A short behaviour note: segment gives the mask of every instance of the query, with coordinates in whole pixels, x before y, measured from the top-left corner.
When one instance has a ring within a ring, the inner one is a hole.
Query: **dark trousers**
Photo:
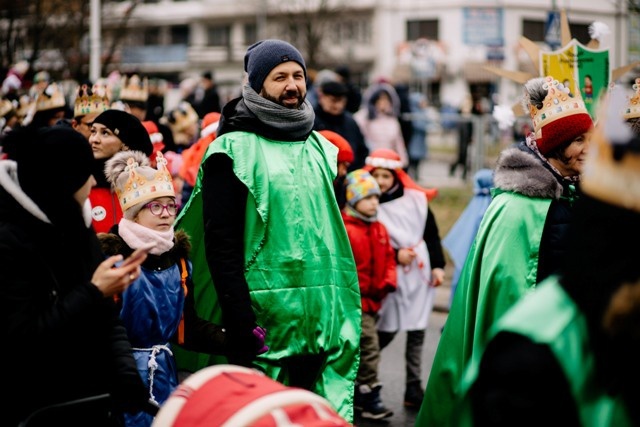
[[[360,363],[356,380],[358,384],[366,384],[373,388],[378,381],[378,370],[380,358],[380,349],[376,327],[376,316],[368,313],[362,313],[362,329],[360,341]]]
[[[405,351],[406,373],[406,383],[417,382],[421,382],[421,367],[422,353],[425,336],[425,330],[411,330],[407,332],[407,338]],[[392,341],[396,334],[396,332],[388,332],[378,331],[378,337],[380,349],[384,348]]]

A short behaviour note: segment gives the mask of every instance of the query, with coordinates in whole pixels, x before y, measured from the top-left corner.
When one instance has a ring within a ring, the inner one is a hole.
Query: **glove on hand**
[[[262,354],[268,351],[269,347],[265,344],[266,333],[266,329],[263,328],[259,326],[256,326],[253,330],[252,332],[256,339],[257,344],[256,346],[258,349],[256,354]]]

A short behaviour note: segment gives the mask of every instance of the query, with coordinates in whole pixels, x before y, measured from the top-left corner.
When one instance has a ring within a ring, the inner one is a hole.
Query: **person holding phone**
[[[161,152],[156,153],[157,169],[150,165],[150,160],[141,151],[126,151],[115,154],[106,164],[106,175],[119,199],[124,217],[107,233],[98,234],[104,251],[108,255],[120,254],[127,255],[137,250],[148,250],[149,254],[142,265],[141,274],[119,298],[120,313],[134,348],[134,354],[140,374],[148,388],[149,398],[161,406],[180,382],[172,348],[176,344],[190,350],[212,354],[222,354],[225,348],[225,330],[220,326],[201,319],[195,310],[189,237],[183,230],[175,232],[173,226],[178,209],[171,174],[167,169],[165,160]],[[154,419],[147,412],[126,416],[126,426],[150,426]],[[264,346],[265,331],[261,328],[254,328],[255,338],[262,342],[263,352],[268,349]]]
[[[4,140],[8,158],[0,161],[0,303],[0,332],[6,344],[2,360],[6,365],[1,382],[10,391],[3,400],[2,424],[12,426],[29,419],[28,425],[105,426],[120,425],[116,415],[126,410],[139,412],[148,406],[148,395],[137,372],[131,346],[112,297],[123,292],[139,277],[143,257],[121,266],[122,255],[104,257],[91,222],[87,201],[89,192],[95,180],[91,173],[92,151],[85,138],[71,127],[55,126],[37,129],[28,127],[14,130]],[[47,406],[110,394],[110,399],[92,399],[93,404],[75,405],[71,411],[41,411]]]

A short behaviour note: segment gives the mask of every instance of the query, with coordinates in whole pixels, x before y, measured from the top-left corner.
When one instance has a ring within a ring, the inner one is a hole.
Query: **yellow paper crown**
[[[628,97],[627,105],[623,113],[623,118],[626,120],[640,117],[640,78],[636,78],[635,82],[632,86],[634,93],[632,97]]]
[[[547,94],[543,102],[542,108],[538,109],[534,103],[529,103],[529,112],[532,119],[536,135],[540,135],[540,130],[546,125],[560,119],[576,114],[589,114],[582,98],[578,95],[571,95],[568,88],[565,88],[563,84],[551,76],[547,76],[542,88],[547,90]]]
[[[30,96],[25,94],[20,97],[18,101],[18,106],[16,112],[21,121],[25,117],[29,114],[30,110],[33,115],[35,108],[35,102]]]
[[[585,162],[581,179],[581,187],[586,194],[610,204],[634,211],[640,212],[640,144],[639,137],[632,132],[628,124],[624,123],[619,115],[620,108],[614,108],[606,110],[602,107],[598,113],[599,121],[590,140],[589,150]],[[612,133],[622,133],[623,137],[617,134],[616,139],[623,138],[618,141],[612,141]],[[629,129],[621,129],[625,126]]]
[[[123,76],[121,80],[121,84],[119,96],[119,100],[125,101],[146,102],[148,99],[148,78],[141,79],[138,75],[133,74],[131,77]]]
[[[36,99],[36,111],[44,111],[62,107],[66,106],[66,102],[64,94],[60,86],[54,82],[49,84],[41,93],[39,93]]]
[[[194,124],[198,123],[199,118],[198,114],[189,102],[183,101],[178,106],[178,107],[169,112],[166,122],[170,127],[173,132],[182,132],[190,126]]]
[[[100,94],[93,90],[89,89],[87,85],[83,85],[78,88],[77,96],[75,100],[74,109],[74,117],[83,116],[88,114],[101,113],[109,109],[109,100],[104,93]]]
[[[128,158],[126,167],[124,171],[127,175],[123,178],[118,178],[117,184],[115,190],[120,202],[122,210],[125,211],[132,207],[152,200],[161,197],[175,197],[175,191],[173,185],[171,174],[167,168],[167,161],[163,156],[161,152],[157,152],[156,159],[156,168],[149,166],[141,166],[134,157]]]
[[[4,118],[7,115],[12,111],[15,111],[15,107],[11,100],[7,99],[0,99],[0,118]]]

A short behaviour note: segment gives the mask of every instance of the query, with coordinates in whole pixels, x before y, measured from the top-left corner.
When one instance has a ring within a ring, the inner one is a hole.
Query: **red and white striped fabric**
[[[256,370],[233,365],[215,365],[203,369],[186,378],[164,404],[153,422],[152,427],[202,427],[206,426],[237,427],[351,427],[352,425],[339,416],[326,399],[309,391],[286,386],[273,380]]]

